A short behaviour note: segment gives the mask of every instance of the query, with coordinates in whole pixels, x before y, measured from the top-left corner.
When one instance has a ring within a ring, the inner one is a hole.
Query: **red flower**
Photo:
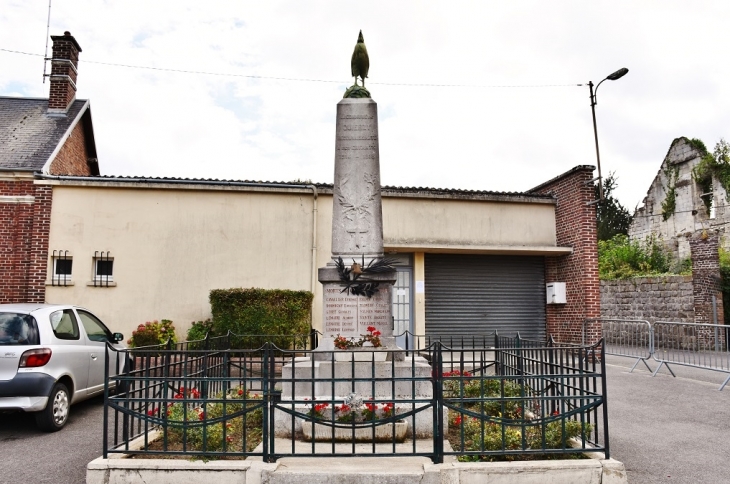
[[[157,411],[157,409],[155,408],[153,408],[147,412],[148,417],[149,416],[153,416]]]
[[[457,416],[454,421],[454,424],[457,425],[457,426],[462,424],[462,418],[461,416]]]
[[[243,395],[243,390],[241,389],[238,390],[238,394],[239,396]]]
[[[381,335],[381,332],[376,330],[372,332],[373,336],[377,336],[376,337]]]
[[[372,333],[372,332],[376,331],[377,328],[373,326],[369,326],[368,328],[367,326],[367,331]]]

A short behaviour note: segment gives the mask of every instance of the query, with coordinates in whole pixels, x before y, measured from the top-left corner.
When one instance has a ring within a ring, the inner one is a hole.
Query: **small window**
[[[111,257],[109,252],[95,252],[93,267],[93,278],[94,286],[110,286],[113,281],[113,277],[114,259]]]
[[[35,319],[31,315],[9,312],[0,312],[0,346],[13,345],[40,345],[39,333]]]
[[[50,315],[50,320],[52,329],[56,338],[63,340],[79,340],[79,327],[75,315],[71,309],[67,309],[54,312]]]
[[[53,269],[51,281],[51,284],[55,286],[64,286],[71,285],[72,279],[73,258],[70,256],[68,251],[60,250],[61,251],[54,250],[52,255]]]

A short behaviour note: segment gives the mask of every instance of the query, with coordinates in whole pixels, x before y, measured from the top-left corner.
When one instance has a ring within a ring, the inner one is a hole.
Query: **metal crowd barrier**
[[[587,327],[591,325],[600,324],[601,330],[601,336],[605,342],[605,353],[609,355],[633,358],[637,359],[629,372],[632,372],[641,361],[651,373],[653,371],[646,361],[652,357],[653,349],[653,335],[652,328],[649,322],[645,320],[611,319],[597,318],[595,319],[586,319],[583,323],[583,344],[586,344]]]
[[[662,366],[666,366],[670,373],[675,376],[669,364],[674,364],[704,369],[726,373],[730,373],[730,350],[728,346],[729,326],[714,324],[702,324],[656,321],[653,326],[654,351],[652,356],[659,364],[653,375],[657,373]],[[730,380],[730,374],[718,390],[722,391]]]
[[[636,358],[631,373],[641,361],[654,377],[664,365],[672,376],[676,376],[670,365],[680,365],[730,374],[730,326],[718,324],[704,324],[658,321],[652,324],[645,320],[610,319],[598,318],[584,320],[582,331],[584,345],[587,340],[591,325],[600,325],[600,331],[606,345],[606,354],[616,356]],[[659,364],[653,371],[647,361],[650,357]],[[730,381],[730,375],[719,388],[721,392]]]

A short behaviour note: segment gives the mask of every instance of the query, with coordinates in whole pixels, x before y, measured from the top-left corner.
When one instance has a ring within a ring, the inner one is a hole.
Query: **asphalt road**
[[[728,375],[719,373],[674,366],[677,378],[672,378],[664,368],[654,379],[642,364],[632,373],[628,372],[634,361],[625,358],[609,357],[607,361],[609,420],[612,457],[625,463],[630,484],[717,484],[730,482],[730,438],[730,385],[722,392],[716,390]],[[88,462],[101,455],[102,441],[103,398],[99,397],[73,406],[69,423],[62,431],[50,434],[37,431],[33,416],[24,414],[0,415],[0,484],[46,483],[85,484],[85,469]],[[650,362],[653,370],[657,363]]]
[[[718,391],[720,384],[727,378],[727,374],[672,365],[677,377],[673,378],[663,367],[654,379],[643,364],[639,364],[632,374],[628,372],[634,360],[615,357],[607,357],[607,372],[610,444],[612,457],[625,463],[630,484],[660,484],[671,483],[694,484],[711,484],[730,483],[730,438],[730,383],[722,392]],[[658,364],[650,360],[649,365],[654,370]]]
[[[102,454],[103,395],[72,406],[69,421],[62,431],[48,434],[37,429],[33,415],[24,413],[0,414],[0,483],[5,484],[47,483],[64,484],[84,484],[86,479],[86,464]]]

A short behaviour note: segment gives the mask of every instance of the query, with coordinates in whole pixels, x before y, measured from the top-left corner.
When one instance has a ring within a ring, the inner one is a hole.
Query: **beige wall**
[[[46,301],[54,303],[73,303],[87,307],[99,315],[113,330],[123,332],[127,338],[138,324],[155,319],[172,319],[182,337],[192,321],[210,318],[208,294],[212,288],[251,287],[312,290],[313,269],[326,265],[330,257],[332,202],[331,194],[320,194],[317,201],[316,262],[312,262],[313,195],[311,190],[282,190],[137,184],[46,182],[54,184],[49,250],[69,250],[73,258],[73,287],[47,286]],[[481,251],[490,247],[555,246],[554,206],[550,204],[392,197],[385,197],[383,203],[386,250],[422,245],[430,247],[448,245]],[[94,251],[109,251],[114,259],[114,288],[90,287]],[[316,282],[312,322],[319,329],[322,320],[321,287]],[[422,277],[422,255],[415,276]]]
[[[388,247],[409,246],[421,247],[436,246],[442,247],[449,246],[489,247],[512,246],[556,246],[554,205],[549,203],[522,203],[490,202],[474,200],[462,200],[411,198],[384,198],[383,205],[384,246]]]

